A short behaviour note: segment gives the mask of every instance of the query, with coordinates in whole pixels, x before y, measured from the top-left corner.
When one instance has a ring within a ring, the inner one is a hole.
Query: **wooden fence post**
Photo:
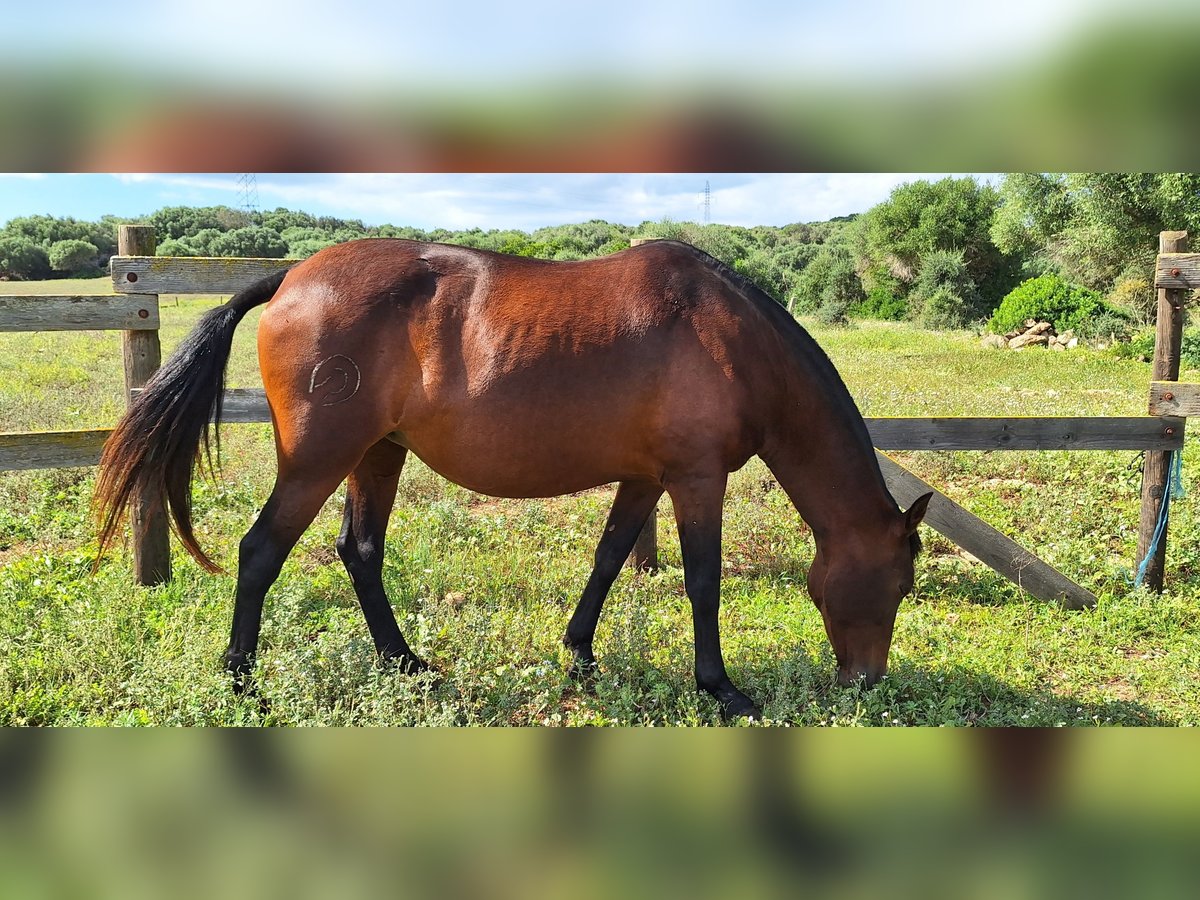
[[[152,504],[140,497],[133,497],[130,518],[134,539],[134,572],[136,584],[157,586],[171,578],[169,533],[165,510],[158,504]],[[122,331],[126,404],[133,402],[132,390],[144,386],[161,364],[161,348],[158,330]],[[122,256],[155,256],[156,247],[154,229],[148,226],[119,225],[118,254]],[[153,302],[157,309],[157,296]]]
[[[1153,554],[1145,571],[1144,584],[1152,591],[1160,594],[1163,588],[1166,547],[1166,522],[1156,548],[1151,545],[1166,493],[1170,488],[1169,451],[1146,451],[1143,472],[1140,516],[1136,564],[1140,564],[1153,549]],[[1152,381],[1178,381],[1186,291],[1172,288],[1159,288],[1158,293],[1155,344]],[[1188,249],[1188,233],[1184,231],[1165,231],[1160,234],[1160,253],[1186,253]]]

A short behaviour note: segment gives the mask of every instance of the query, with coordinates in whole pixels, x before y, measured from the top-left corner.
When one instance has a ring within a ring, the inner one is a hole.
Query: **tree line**
[[[363,222],[284,209],[248,212],[224,206],[164,208],[135,221],[106,216],[96,222],[37,215],[11,219],[0,231],[0,278],[38,279],[97,274],[116,251],[116,225],[128,220],[154,227],[160,256],[307,257],[327,246],[357,238],[394,237],[443,242],[559,261],[590,258],[625,249],[634,237],[676,238],[696,245],[749,278],[796,315],[814,315],[831,324],[856,317],[909,320],[929,328],[959,328],[985,323],[1020,285],[1039,279],[1062,287],[1057,297],[1086,297],[1091,323],[1108,316],[1103,325],[1144,322],[1154,309],[1153,270],[1158,231],[1200,227],[1200,175],[1173,173],[1137,174],[1018,173],[1006,175],[994,186],[971,177],[911,181],[894,189],[888,199],[861,214],[812,223],[748,227],[660,220],[629,226],[599,220],[541,228],[531,232],[512,229],[429,230],[388,224],[368,227]]]

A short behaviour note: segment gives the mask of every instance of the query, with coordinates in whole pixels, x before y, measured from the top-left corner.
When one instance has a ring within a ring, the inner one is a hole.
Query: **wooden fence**
[[[1186,233],[1168,232],[1163,235],[1158,267],[1159,323],[1149,415],[1136,417],[1010,417],[866,418],[866,424],[878,450],[1139,450],[1147,452],[1138,560],[1148,553],[1167,487],[1168,458],[1183,447],[1186,417],[1200,411],[1200,385],[1177,385],[1183,305],[1189,290],[1200,286],[1200,255],[1186,254]],[[135,402],[138,391],[160,364],[158,298],[160,294],[232,294],[261,277],[294,264],[296,260],[155,257],[153,232],[141,226],[121,226],[119,254],[109,263],[116,297],[0,297],[0,331],[111,329],[123,332],[127,402]],[[1097,598],[880,452],[880,464],[891,492],[903,507],[927,491],[935,491],[925,523],[1036,597],[1076,609],[1094,605]],[[109,430],[0,434],[0,470],[95,465]],[[167,522],[138,503],[134,508],[135,579],[141,584],[157,584],[170,577]],[[224,403],[224,422],[270,422],[262,390],[230,390]],[[634,556],[644,564],[653,564],[657,557],[653,516]],[[1151,586],[1161,590],[1165,532],[1146,580]]]

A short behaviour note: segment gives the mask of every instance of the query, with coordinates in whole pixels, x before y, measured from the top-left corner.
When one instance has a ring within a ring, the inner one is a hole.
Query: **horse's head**
[[[819,546],[808,575],[809,592],[823,619],[827,635],[837,658],[839,683],[847,686],[862,677],[869,688],[885,674],[895,620],[901,599],[911,591],[914,578],[914,560],[921,547],[917,529],[924,516],[932,494],[926,494],[916,500],[909,509],[887,525],[882,535],[834,535]]]

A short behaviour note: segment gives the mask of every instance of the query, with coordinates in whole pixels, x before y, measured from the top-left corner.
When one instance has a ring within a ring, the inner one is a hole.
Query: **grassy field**
[[[406,469],[389,534],[384,581],[413,649],[436,665],[439,676],[412,679],[375,665],[370,638],[334,548],[343,496],[335,495],[292,555],[267,601],[259,666],[261,699],[234,698],[218,664],[228,636],[234,580],[205,574],[178,552],[171,584],[153,589],[132,588],[128,551],[118,548],[92,576],[94,534],[89,515],[91,469],[0,474],[0,724],[706,724],[719,722],[716,705],[693,688],[690,614],[668,504],[659,504],[662,569],[656,574],[622,573],[605,608],[595,644],[603,673],[591,694],[566,679],[561,635],[583,584],[611,496],[610,488],[548,501],[496,501],[447,484],[414,459]],[[1167,593],[1157,598],[1129,587],[1136,537],[1140,465],[1136,452],[902,453],[899,460],[1098,595],[1096,610],[1070,613],[1032,600],[929,530],[914,593],[900,608],[888,677],[872,691],[839,688],[819,616],[802,587],[812,539],[785,497],[757,460],[733,476],[726,504],[722,636],[730,674],[774,722],[819,725],[1200,724],[1200,584],[1198,507],[1193,494],[1173,505]],[[896,325],[864,324],[848,330],[812,330],[839,367],[865,415],[1032,414],[1136,415],[1144,411],[1150,367],[1097,351],[1004,353],[984,350],[970,333],[932,334]],[[120,339],[115,333],[0,335],[0,431],[111,426],[121,411]],[[268,426],[232,426],[224,431],[225,469],[219,482],[197,484],[195,504],[200,540],[232,571],[238,542],[269,491],[275,465]],[[162,337],[168,352],[212,301],[164,299]],[[229,385],[255,386],[254,316],[238,332]],[[51,284],[43,293],[103,292],[104,281]],[[1196,441],[1187,439],[1184,483],[1200,464]],[[30,285],[5,285],[10,293],[34,293]]]

